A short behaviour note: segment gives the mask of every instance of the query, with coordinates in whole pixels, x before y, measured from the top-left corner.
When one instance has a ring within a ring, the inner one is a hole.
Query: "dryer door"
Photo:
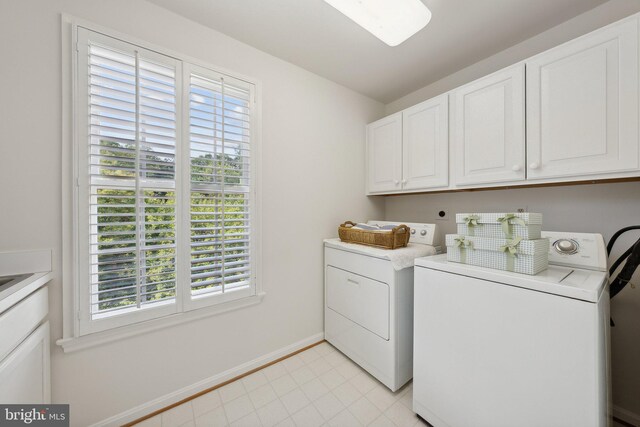
[[[389,288],[388,284],[359,275],[331,266],[327,266],[326,277],[327,307],[335,311],[385,340],[389,340]]]

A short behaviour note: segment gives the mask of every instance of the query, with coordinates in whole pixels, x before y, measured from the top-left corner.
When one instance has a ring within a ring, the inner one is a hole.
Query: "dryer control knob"
[[[578,243],[571,239],[558,239],[553,245],[555,249],[558,253],[565,254],[575,254],[578,250]]]
[[[426,230],[421,230],[420,235],[422,236],[426,236],[427,232]]]
[[[415,229],[411,229],[410,233],[413,235],[417,232],[416,231]]]

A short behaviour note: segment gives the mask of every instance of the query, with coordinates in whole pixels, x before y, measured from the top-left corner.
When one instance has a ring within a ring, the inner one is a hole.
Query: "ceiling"
[[[393,101],[413,91],[559,24],[607,1],[605,0],[422,0],[432,11],[433,17],[428,26],[398,47],[389,47],[322,0],[148,0],[151,2],[257,48],[384,103]]]

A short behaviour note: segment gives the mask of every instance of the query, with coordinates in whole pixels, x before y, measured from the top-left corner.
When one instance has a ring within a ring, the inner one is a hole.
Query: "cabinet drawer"
[[[0,361],[3,359],[29,335],[40,323],[47,314],[48,310],[48,289],[44,287],[35,292],[5,312],[0,315]]]
[[[389,286],[385,283],[330,266],[326,267],[326,291],[327,307],[342,315],[366,329],[386,340],[389,340]]]

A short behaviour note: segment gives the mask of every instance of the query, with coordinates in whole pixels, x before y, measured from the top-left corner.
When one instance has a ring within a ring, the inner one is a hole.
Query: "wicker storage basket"
[[[393,249],[406,247],[409,241],[410,235],[410,229],[407,225],[402,224],[388,231],[352,229],[357,224],[351,221],[347,221],[339,226],[338,231],[340,239],[345,242],[354,243],[383,248],[388,249]]]

